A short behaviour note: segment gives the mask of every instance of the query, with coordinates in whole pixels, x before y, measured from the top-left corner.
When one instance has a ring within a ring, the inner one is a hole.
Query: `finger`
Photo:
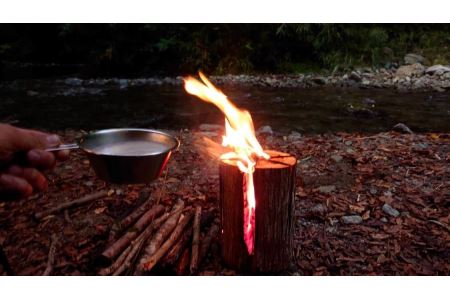
[[[64,161],[68,159],[70,154],[70,151],[68,150],[63,150],[55,152],[56,159],[59,161]]]
[[[44,150],[34,149],[35,150],[30,150],[27,154],[28,161],[30,162],[31,166],[38,168],[45,169],[50,169],[54,167],[56,163],[56,159],[54,155],[51,153]]]
[[[20,194],[21,196],[26,197],[30,196],[32,194],[33,190],[32,186],[28,183],[25,179],[8,174],[1,174],[0,177],[0,189],[3,190],[10,192],[16,192]]]
[[[12,151],[24,151],[32,149],[44,149],[50,147],[56,146],[60,144],[60,139],[57,135],[53,135],[38,131],[18,128],[7,124],[5,129],[8,135],[8,139]]]
[[[8,169],[8,173],[17,177],[20,177],[24,179],[34,188],[38,190],[44,190],[48,187],[47,181],[45,177],[42,173],[37,170],[33,168],[25,168],[15,165],[13,166],[12,166]]]

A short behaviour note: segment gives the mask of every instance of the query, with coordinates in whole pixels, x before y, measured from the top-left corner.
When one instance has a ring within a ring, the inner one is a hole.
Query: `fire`
[[[257,158],[269,159],[270,157],[262,148],[256,138],[253,123],[250,113],[237,107],[200,72],[199,73],[202,82],[192,77],[184,78],[185,88],[187,92],[215,105],[225,114],[225,135],[223,138],[222,146],[233,148],[233,151],[221,155],[220,159],[225,160],[229,159],[236,160],[239,170],[244,173],[243,191],[244,195],[244,238],[247,248],[249,254],[253,254],[254,246],[255,220],[255,214],[256,202],[254,189],[253,176]]]

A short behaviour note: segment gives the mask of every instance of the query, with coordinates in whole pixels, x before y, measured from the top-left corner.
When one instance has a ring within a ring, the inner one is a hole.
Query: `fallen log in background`
[[[157,217],[163,213],[165,209],[163,205],[157,205],[142,215],[133,227],[128,231],[120,238],[110,246],[103,252],[101,256],[108,261],[112,260],[112,259],[118,255],[130,244],[132,240],[136,238],[140,232],[144,230],[145,227],[153,221],[155,217]]]
[[[78,199],[68,202],[63,203],[57,206],[41,212],[35,213],[34,216],[37,220],[39,220],[45,217],[59,212],[68,208],[86,203],[103,197],[107,195],[107,191],[103,190],[102,190],[89,195],[87,195]]]
[[[244,209],[243,190],[243,173],[236,167],[236,161],[222,160],[220,164],[220,200],[222,235],[222,258],[227,265],[235,269],[245,272],[278,272],[288,268],[291,261],[293,237],[293,219],[296,166],[296,159],[292,155],[275,151],[265,151],[272,157],[268,161],[261,159],[257,162],[253,176],[256,202],[255,219],[254,254],[249,256],[244,240],[243,231],[243,213]]]

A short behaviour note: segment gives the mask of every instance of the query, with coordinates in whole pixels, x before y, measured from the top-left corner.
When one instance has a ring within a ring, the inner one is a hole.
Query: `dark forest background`
[[[245,73],[289,73],[346,71],[360,66],[389,68],[401,64],[406,53],[422,54],[430,64],[448,64],[450,60],[450,24],[444,24],[1,24],[0,29],[0,74],[2,78],[56,76],[76,73],[80,76],[118,76],[179,75],[195,72],[200,69],[210,74]]]

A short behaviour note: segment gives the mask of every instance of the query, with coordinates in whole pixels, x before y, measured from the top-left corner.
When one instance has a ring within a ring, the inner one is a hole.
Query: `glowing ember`
[[[226,131],[222,145],[233,149],[233,151],[223,154],[220,158],[223,160],[229,159],[236,160],[239,170],[244,173],[243,189],[244,197],[244,238],[247,248],[249,254],[253,254],[254,246],[255,218],[255,213],[256,203],[253,180],[253,174],[256,164],[255,157],[269,159],[270,157],[262,148],[256,138],[251,116],[249,112],[238,108],[200,72],[199,75],[202,82],[192,77],[184,78],[185,88],[187,92],[215,105],[225,114],[225,125]]]

